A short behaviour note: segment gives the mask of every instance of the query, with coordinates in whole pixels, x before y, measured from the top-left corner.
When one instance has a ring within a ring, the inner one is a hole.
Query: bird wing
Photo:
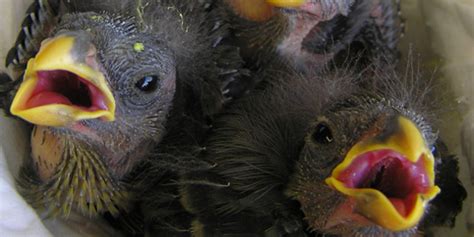
[[[58,17],[62,14],[60,10],[60,1],[36,0],[29,6],[26,12],[26,16],[23,21],[21,26],[22,28],[17,37],[15,44],[9,51],[6,58],[6,67],[13,65],[15,69],[22,71],[26,68],[26,62],[37,53],[43,40],[47,37],[54,28],[58,21]]]
[[[33,57],[39,50],[42,41],[48,37],[54,30],[62,15],[69,12],[80,12],[93,11],[100,12],[104,11],[111,12],[126,12],[143,1],[127,0],[106,0],[102,1],[92,0],[83,0],[85,1],[75,0],[64,1],[58,0],[35,0],[28,8],[26,12],[26,16],[22,22],[21,29],[18,35],[15,43],[8,53],[5,62],[7,67],[13,65],[15,69],[24,70],[29,59]]]

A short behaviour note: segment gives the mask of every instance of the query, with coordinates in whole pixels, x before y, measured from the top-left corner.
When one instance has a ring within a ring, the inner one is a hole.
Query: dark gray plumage
[[[386,58],[391,61],[398,58],[397,45],[403,27],[399,14],[399,3],[391,0],[375,1],[371,0],[343,1],[336,0],[320,1],[306,1],[302,6],[294,8],[282,8],[268,7],[268,16],[262,19],[256,20],[245,16],[246,10],[262,6],[262,1],[249,2],[236,0],[232,1],[222,1],[224,11],[232,28],[236,43],[241,47],[243,57],[248,60],[250,66],[258,67],[263,65],[276,55],[280,55],[299,69],[323,67],[332,58],[345,58],[348,51],[352,56],[362,52],[366,59],[372,58],[384,52]]]
[[[66,216],[73,210],[88,216],[109,212],[114,215],[129,208],[130,200],[134,200],[133,187],[128,185],[130,173],[139,163],[149,158],[151,153],[167,133],[193,132],[197,137],[207,129],[206,123],[222,106],[226,99],[222,92],[228,81],[238,75],[241,62],[236,48],[219,44],[227,36],[226,26],[210,8],[210,2],[170,0],[156,1],[120,1],[116,0],[100,1],[69,1],[37,0],[29,8],[20,34],[15,45],[8,54],[6,63],[21,73],[25,70],[27,61],[36,56],[46,58],[47,52],[38,56],[38,51],[47,51],[51,41],[59,41],[64,38],[73,39],[71,52],[57,51],[66,58],[71,57],[75,63],[49,71],[39,71],[31,78],[48,83],[53,89],[44,93],[37,85],[35,93],[45,95],[47,100],[24,98],[20,95],[18,100],[39,104],[38,108],[49,102],[68,105],[86,111],[96,110],[90,84],[100,85],[85,76],[77,76],[66,68],[85,66],[104,76],[108,88],[112,92],[116,105],[114,122],[108,122],[102,117],[84,120],[80,119],[57,126],[41,124],[32,128],[32,159],[25,162],[20,182],[24,196],[33,206],[46,209],[48,213]],[[14,88],[2,77],[0,92],[6,111],[10,110],[11,98],[18,88]],[[77,87],[67,84],[68,80],[76,80]],[[53,57],[40,63],[55,61]],[[49,41],[41,43],[49,37]]]
[[[375,59],[380,62],[384,60],[388,65],[396,65],[399,57],[398,43],[403,31],[403,20],[401,16],[399,2],[390,0],[377,1],[371,0],[323,0],[306,0],[300,7],[286,8],[276,7],[262,0],[251,1],[241,0],[217,1],[217,7],[230,26],[233,34],[228,43],[240,46],[241,54],[246,63],[246,67],[254,71],[261,70],[274,60],[284,60],[299,71],[304,72],[308,67],[312,71],[335,67],[340,67],[350,62],[362,70]],[[260,78],[239,77],[235,82],[231,82],[232,86],[227,94],[231,97],[237,97],[244,91],[250,90],[260,83]]]
[[[433,111],[427,101],[433,103],[428,84],[416,70],[409,68],[405,77],[398,76],[390,70],[373,70],[373,78],[363,78],[364,85],[357,84],[357,76],[344,68],[321,75],[305,76],[280,69],[266,72],[260,76],[271,82],[264,90],[255,92],[236,103],[217,120],[205,146],[198,158],[209,163],[213,167],[188,173],[182,177],[181,200],[186,209],[197,216],[191,228],[197,236],[325,236],[329,235],[354,236],[413,236],[434,225],[451,225],[456,215],[460,210],[466,194],[457,177],[457,159],[443,152],[435,154],[436,184],[443,190],[431,203],[425,214],[426,218],[414,227],[400,231],[391,231],[375,224],[363,224],[357,220],[342,222],[334,222],[335,208],[345,200],[341,194],[330,188],[323,182],[352,146],[360,141],[377,134],[388,134],[394,117],[403,116],[416,124],[428,146],[433,148],[437,139],[436,129],[432,127]],[[402,180],[402,178],[390,177],[372,185],[382,190],[390,185],[391,180]],[[390,193],[389,189],[382,192]]]

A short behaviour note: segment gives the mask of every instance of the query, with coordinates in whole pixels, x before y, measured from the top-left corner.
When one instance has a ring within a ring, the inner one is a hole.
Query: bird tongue
[[[348,222],[357,223],[362,226],[366,226],[371,225],[371,224],[370,220],[369,220],[363,216],[356,213],[355,210],[356,204],[356,200],[352,198],[350,198],[346,200],[346,201],[339,205],[328,219],[325,225],[325,229],[330,229],[337,226],[338,225]]]
[[[392,204],[396,209],[402,216],[407,216],[407,209],[405,204],[403,200],[396,198],[389,198],[389,199]]]
[[[60,104],[78,107],[84,110],[89,111],[106,110],[105,97],[99,89],[88,81],[70,72],[63,70],[53,70],[49,71],[40,71],[37,73],[38,77],[38,81],[31,97],[27,100],[26,105],[27,108],[33,108],[46,105],[56,104]]]
[[[72,102],[65,96],[58,93],[49,91],[44,91],[46,92],[41,92],[35,95],[29,99],[26,105],[28,107],[38,107],[43,105],[52,104],[59,104],[72,105]]]

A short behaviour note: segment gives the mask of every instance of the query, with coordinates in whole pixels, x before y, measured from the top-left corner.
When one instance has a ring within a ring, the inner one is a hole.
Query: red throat
[[[38,81],[34,90],[31,96],[26,103],[26,108],[31,108],[53,104],[61,104],[75,106],[87,111],[107,110],[107,106],[105,101],[105,97],[98,88],[88,81],[73,73],[63,70],[53,70],[49,71],[37,71]]]
[[[399,153],[388,149],[364,153],[357,157],[350,166],[338,175],[337,179],[344,183],[349,188],[353,188],[362,189],[366,188],[375,189],[383,193],[402,216],[407,216],[415,205],[416,199],[418,193],[424,193],[428,191],[430,187],[430,181],[425,168],[425,159],[420,159],[415,163],[410,162]]]

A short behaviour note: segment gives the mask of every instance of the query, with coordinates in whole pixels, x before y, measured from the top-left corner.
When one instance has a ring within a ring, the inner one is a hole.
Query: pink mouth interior
[[[405,217],[412,211],[415,204],[417,194],[427,192],[430,186],[430,181],[426,171],[425,159],[419,159],[416,163],[412,163],[399,153],[388,149],[368,152],[358,156],[347,169],[340,173],[337,179],[345,184],[349,188],[355,188],[359,189],[366,188],[375,189],[383,193],[391,202],[400,214]]]
[[[73,73],[63,70],[53,70],[49,71],[38,71],[37,74],[38,80],[35,88],[32,94],[26,103],[26,108],[31,108],[53,104],[61,104],[78,107],[84,110],[90,111],[107,110],[105,98],[101,90],[88,81]]]

